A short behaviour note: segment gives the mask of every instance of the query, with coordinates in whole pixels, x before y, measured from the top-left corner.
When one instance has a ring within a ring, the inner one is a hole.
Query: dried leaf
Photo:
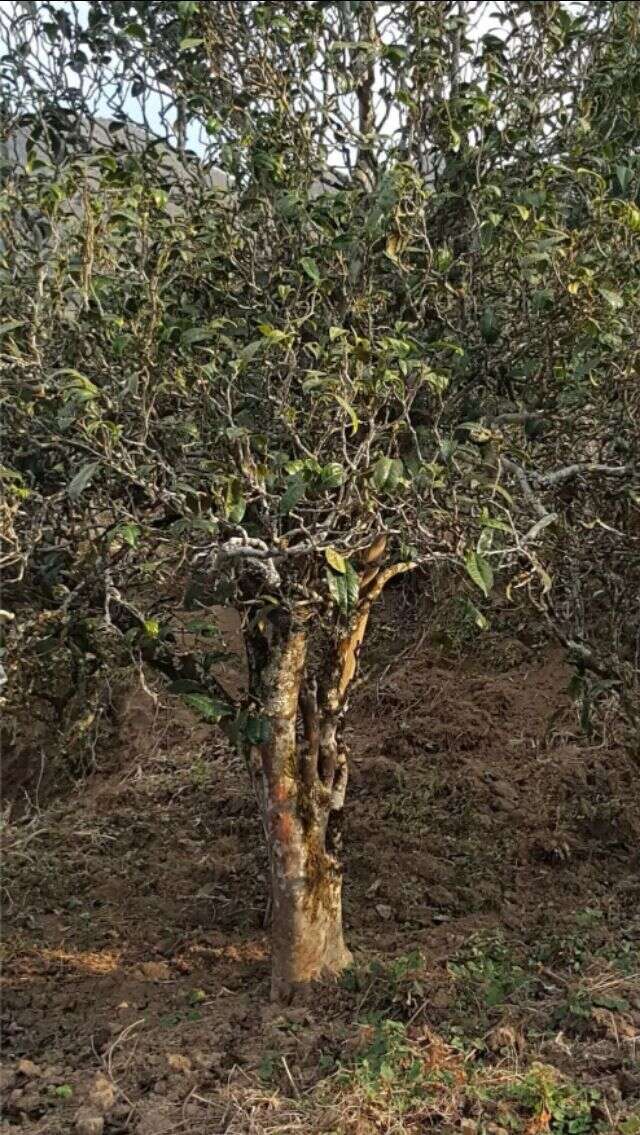
[[[360,559],[362,563],[367,564],[374,563],[380,559],[386,549],[387,541],[387,536],[383,534],[377,537],[371,545],[360,553]]]

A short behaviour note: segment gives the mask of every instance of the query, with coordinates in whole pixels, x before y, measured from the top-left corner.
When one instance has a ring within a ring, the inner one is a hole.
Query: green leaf
[[[160,631],[160,622],[155,618],[150,618],[145,620],[143,625],[146,634],[152,638],[158,638]]]
[[[350,418],[352,429],[352,434],[356,433],[359,427],[359,420],[354,409],[342,396],[335,394],[334,396],[336,400],[348,414]]]
[[[292,510],[302,499],[305,495],[306,491],[306,484],[304,478],[298,474],[294,474],[287,479],[285,491],[280,501],[279,510],[281,514],[286,514]]]
[[[400,459],[396,459],[392,461],[392,466],[385,486],[388,490],[393,491],[403,479],[405,470],[403,461]]]
[[[24,325],[25,321],[19,320],[10,320],[1,324],[0,325],[0,337]]]
[[[220,636],[220,629],[213,623],[206,619],[194,619],[185,624],[185,630],[191,633],[197,633],[209,638]]]
[[[243,731],[246,738],[251,744],[262,744],[269,740],[271,733],[271,724],[268,718],[262,715],[252,714],[246,717]]]
[[[119,533],[126,544],[133,548],[137,545],[141,531],[140,526],[134,523],[125,523],[119,529]]]
[[[315,261],[308,257],[302,257],[300,262],[303,269],[307,275],[315,284],[319,285],[321,282],[321,276],[317,265]]]
[[[55,1094],[58,1098],[63,1099],[70,1099],[73,1095],[73,1089],[70,1085],[65,1083],[61,1085],[56,1086],[55,1090]]]
[[[240,524],[244,517],[246,509],[246,501],[242,492],[240,482],[237,478],[232,478],[227,487],[225,503],[227,518],[233,523]]]
[[[346,560],[345,569],[345,577],[347,600],[347,612],[354,610],[357,604],[359,595],[359,578],[357,573],[350,562]]]
[[[73,501],[77,501],[85,488],[89,485],[95,474],[100,467],[101,463],[97,461],[85,464],[73,478],[68,487],[68,495]]]
[[[347,562],[344,557],[333,548],[331,546],[325,550],[325,557],[328,563],[334,570],[340,574],[345,574],[347,567]]]
[[[492,308],[488,307],[483,311],[480,323],[480,329],[482,336],[486,342],[490,344],[495,343],[499,336],[499,332],[496,325],[496,321],[494,312]]]
[[[554,299],[553,292],[549,289],[541,289],[534,292],[532,299],[532,308],[535,312],[540,313],[547,311],[553,307]]]
[[[190,694],[194,693],[203,694],[200,684],[190,679],[177,679],[171,682],[167,687],[167,693],[175,695]]]
[[[631,183],[633,175],[633,172],[631,168],[627,166],[617,165],[615,168],[615,172],[618,183],[622,192],[626,193]]]
[[[489,561],[474,551],[469,551],[465,557],[465,567],[468,574],[472,580],[483,593],[486,597],[491,589],[494,581],[493,572]]]
[[[232,523],[239,524],[241,523],[244,517],[246,509],[246,502],[244,498],[239,498],[228,511],[228,518]]]
[[[204,43],[204,39],[200,38],[185,37],[181,40],[179,44],[180,50],[186,50],[200,46]]]
[[[244,361],[249,361],[257,355],[261,350],[265,349],[266,344],[263,339],[256,339],[248,343],[240,352],[240,358]]]
[[[484,614],[475,607],[475,605],[469,602],[468,605],[468,609],[469,613],[473,619],[476,626],[479,629],[484,631],[489,629],[489,623]]]
[[[221,701],[200,693],[183,694],[184,701],[207,721],[215,723],[219,721],[222,717],[228,715],[232,712],[230,706]]]
[[[434,391],[439,394],[443,394],[449,385],[449,377],[445,375],[432,370],[431,368],[425,367],[421,373],[423,378]]]
[[[320,472],[321,483],[324,488],[335,488],[342,484],[344,477],[344,471],[341,465],[336,462],[332,462],[322,468]]]
[[[62,368],[53,372],[52,377],[57,377],[68,376],[73,380],[64,388],[70,390],[81,391],[93,397],[98,396],[100,392],[93,382],[85,375],[72,368]]]
[[[349,602],[345,575],[340,575],[327,568],[326,575],[329,592],[334,602],[345,616],[348,612]]]
[[[484,528],[505,532],[511,534],[512,530],[508,523],[497,518],[489,517],[483,520]]]
[[[372,480],[376,489],[381,490],[384,486],[389,476],[392,465],[392,459],[385,457],[380,457],[373,467],[373,473]]]
[[[165,190],[156,188],[151,191],[151,197],[157,209],[164,209],[168,201],[168,194]]]
[[[204,327],[194,327],[184,330],[181,336],[181,342],[183,346],[191,346],[195,344],[212,338],[215,333],[212,329]]]
[[[332,343],[341,337],[343,337],[347,334],[346,330],[340,327],[336,326],[331,326],[329,329],[329,338]]]
[[[624,305],[624,301],[622,296],[618,292],[602,287],[599,290],[601,294],[613,310],[620,310]]]
[[[0,479],[5,480],[21,482],[23,481],[23,476],[17,471],[8,467],[0,465]]]

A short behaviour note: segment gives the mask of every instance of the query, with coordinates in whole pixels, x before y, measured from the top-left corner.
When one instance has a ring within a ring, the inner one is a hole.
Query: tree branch
[[[530,474],[537,485],[544,487],[551,487],[562,483],[582,473],[597,473],[607,476],[623,476],[633,471],[633,465],[615,466],[593,463],[575,463],[544,475],[536,473]]]
[[[547,511],[535,495],[532,489],[524,469],[516,463],[505,457],[501,458],[503,466],[515,476],[519,483],[526,499],[537,514],[541,519],[547,515]]]

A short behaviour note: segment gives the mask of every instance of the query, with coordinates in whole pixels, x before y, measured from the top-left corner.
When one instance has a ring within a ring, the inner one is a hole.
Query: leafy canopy
[[[634,64],[638,70],[638,7],[630,3],[13,3],[2,12],[0,76],[4,135],[0,351],[4,371],[6,563],[16,598],[26,611],[39,611],[55,644],[74,642],[99,670],[118,633],[128,646],[171,653],[172,579],[186,564],[209,577],[207,598],[244,604],[308,604],[331,619],[347,617],[359,598],[358,556],[383,532],[392,560],[447,560],[465,569],[481,604],[500,566],[553,610],[551,564],[581,531],[595,533],[594,555],[629,556],[611,530],[627,532],[636,506],[639,268],[638,90],[622,81]],[[562,497],[568,484],[581,486],[578,501]],[[24,635],[40,637],[40,615]],[[249,559],[251,570],[221,570]],[[561,603],[553,616],[571,624]]]

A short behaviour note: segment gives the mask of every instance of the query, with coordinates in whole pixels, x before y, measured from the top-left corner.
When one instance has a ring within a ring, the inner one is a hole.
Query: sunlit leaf
[[[223,717],[229,715],[232,711],[230,706],[223,702],[201,693],[188,693],[183,695],[184,701],[205,720],[212,723],[217,723]]]
[[[347,567],[347,563],[344,557],[333,548],[331,547],[325,549],[325,557],[329,565],[337,572],[341,574],[345,574]]]
[[[348,414],[351,422],[352,433],[356,433],[359,427],[359,420],[355,411],[348,401],[338,394],[333,395],[336,399],[336,400]]]
[[[321,280],[320,272],[316,263],[314,260],[308,257],[302,257],[300,263],[307,276],[316,284],[320,284]]]
[[[347,608],[349,612],[355,609],[358,601],[359,593],[359,578],[358,574],[350,562],[346,560],[345,569],[345,577],[347,601]]]
[[[493,585],[494,580],[492,568],[488,560],[484,557],[474,551],[469,551],[465,557],[465,567],[468,574],[477,587],[487,596]]]
[[[624,305],[623,297],[616,291],[603,287],[599,288],[600,293],[612,309],[617,310],[621,309]]]

